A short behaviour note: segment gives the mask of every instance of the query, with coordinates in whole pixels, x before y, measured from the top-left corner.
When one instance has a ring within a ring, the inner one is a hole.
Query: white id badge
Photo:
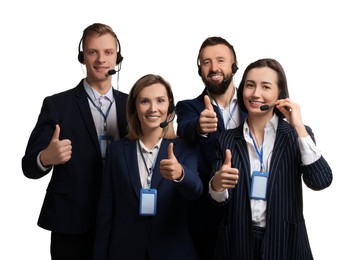
[[[147,216],[152,216],[156,215],[157,197],[157,190],[155,189],[141,189],[140,192],[140,206],[139,211],[140,215]]]
[[[266,200],[267,185],[268,177],[268,172],[264,172],[254,171],[252,175],[251,191],[250,196],[251,199],[262,200]]]
[[[100,135],[99,137],[99,141],[102,157],[104,160],[106,156],[106,151],[108,146],[113,140],[113,136],[109,135]]]

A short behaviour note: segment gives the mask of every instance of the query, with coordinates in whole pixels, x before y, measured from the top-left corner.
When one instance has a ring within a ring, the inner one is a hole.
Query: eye
[[[272,88],[271,87],[270,85],[269,85],[263,85],[263,89],[267,90]]]
[[[245,84],[245,88],[254,88],[254,84],[249,82]]]
[[[210,61],[208,60],[204,60],[202,64],[204,66],[208,66],[210,63]]]
[[[114,54],[115,53],[111,50],[107,50],[109,51],[106,51],[106,55],[110,55],[109,56]]]
[[[224,58],[220,58],[219,60],[218,58],[218,63],[222,64],[226,61],[225,60]]]
[[[88,50],[90,51],[87,51],[88,55],[92,55],[91,56],[96,54],[96,51],[92,50]]]
[[[142,104],[148,104],[149,102],[149,100],[147,99],[141,99],[140,102]]]
[[[164,98],[158,98],[157,101],[158,103],[162,104],[166,102],[166,99]]]

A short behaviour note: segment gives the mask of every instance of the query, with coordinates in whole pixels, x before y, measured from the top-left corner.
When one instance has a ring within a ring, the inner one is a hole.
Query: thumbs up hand
[[[210,99],[208,95],[205,95],[204,97],[205,109],[200,113],[199,120],[199,132],[202,134],[211,133],[217,131],[217,127],[218,119],[216,113],[213,108],[213,106]]]
[[[48,146],[43,150],[42,151],[40,156],[40,160],[43,166],[48,167],[52,165],[63,164],[70,160],[71,159],[72,149],[71,142],[69,139],[59,140],[60,132],[60,127],[58,124],[55,126],[55,130],[51,140]]]
[[[178,180],[182,178],[183,176],[183,168],[175,156],[173,150],[173,143],[168,144],[168,158],[160,161],[160,172],[165,179],[172,180]]]
[[[211,186],[213,190],[218,192],[222,192],[226,189],[234,188],[235,186],[238,182],[239,177],[239,173],[238,169],[234,168],[231,167],[231,159],[232,157],[231,152],[228,148],[226,151],[225,157],[226,155],[225,160],[222,166],[219,171],[216,172],[211,182]]]

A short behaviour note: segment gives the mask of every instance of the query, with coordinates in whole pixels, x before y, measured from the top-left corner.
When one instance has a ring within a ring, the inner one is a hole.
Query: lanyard
[[[226,129],[228,129],[229,124],[232,119],[233,121],[233,116],[235,112],[237,106],[237,102],[236,101],[235,106],[234,104],[232,111],[228,114],[230,114],[230,118],[228,120],[226,124]],[[228,105],[231,106],[231,103]],[[223,116],[221,112],[222,118]]]
[[[109,99],[110,104],[105,114],[103,112],[101,108],[95,104],[89,95],[88,96],[89,99],[98,111],[103,117],[104,118],[104,122],[103,126],[104,128],[104,132],[108,131],[107,130],[107,119],[111,108],[114,101],[115,100],[111,101]]]
[[[147,174],[146,183],[147,181],[147,185],[148,187],[146,188],[150,188],[151,186],[151,181],[152,175],[155,165],[157,157],[156,155],[155,157],[152,164],[151,168],[148,169],[147,163],[146,162],[145,157],[143,153],[141,145],[139,140],[137,140],[138,145],[139,147],[140,153],[146,169]]]
[[[262,173],[263,168],[262,170],[263,166],[263,145],[261,145],[261,147],[260,151],[259,151],[255,142],[250,131],[249,130],[250,136],[251,140],[252,139],[254,146],[255,149],[260,161],[261,166],[260,170]]]
[[[220,107],[219,106],[217,102],[213,97],[212,99],[216,104],[218,110],[221,117],[222,117],[223,121],[225,124],[225,129],[228,129],[228,127],[230,123],[231,120],[235,120],[233,118],[237,105],[237,101],[234,105],[231,112],[229,112],[230,117],[229,118],[227,122],[224,122],[224,118]],[[229,107],[231,107],[232,101],[229,103]],[[226,108],[225,109],[226,111]]]

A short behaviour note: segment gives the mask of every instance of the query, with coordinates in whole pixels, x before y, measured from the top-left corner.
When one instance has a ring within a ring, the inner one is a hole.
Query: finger
[[[214,111],[213,107],[211,103],[211,101],[208,95],[205,95],[204,98],[205,108],[211,111]]]
[[[57,123],[55,126],[55,130],[52,138],[53,141],[59,141],[60,131],[60,127]]]
[[[225,156],[226,156],[225,160],[223,164],[224,165],[231,167],[231,160],[232,156],[231,155],[231,151],[228,149],[226,149],[226,153]]]
[[[168,146],[168,159],[173,159],[175,157],[173,151],[173,143],[170,143]]]

